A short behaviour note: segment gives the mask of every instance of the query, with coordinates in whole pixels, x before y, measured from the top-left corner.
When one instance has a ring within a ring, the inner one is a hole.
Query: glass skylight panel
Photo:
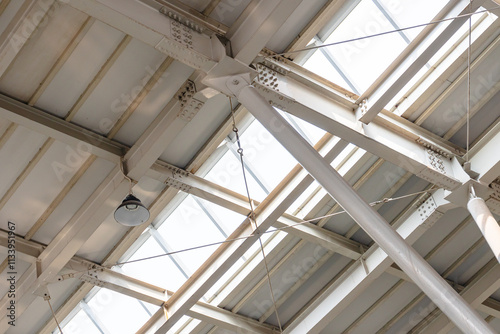
[[[185,282],[187,278],[169,256],[162,256],[142,261],[134,262],[124,264],[121,269],[122,269],[124,273],[133,277],[174,292]],[[165,253],[164,251],[154,239],[151,236],[136,252],[129,260],[133,260],[142,259],[163,254]]]
[[[447,4],[448,0],[421,0],[417,1],[407,0],[378,0],[379,4],[383,6],[386,11],[399,28],[405,28],[431,22],[443,7]],[[423,27],[404,30],[404,34],[412,40],[425,28]]]
[[[266,184],[270,186],[270,190],[274,189],[278,184],[289,172],[297,163],[291,155],[258,121],[254,121],[241,136],[241,144],[244,151],[244,159],[252,163],[256,171]]]
[[[325,135],[326,131],[317,127],[314,125],[307,122],[302,119],[290,114],[286,114],[287,119],[288,121],[293,120],[294,126],[298,125],[302,131],[301,131],[307,138],[309,142],[313,144],[313,146]]]
[[[216,216],[214,217],[222,228],[225,234],[229,236],[244,220],[247,217],[238,213],[208,201],[200,198],[199,201],[209,210]]]
[[[102,333],[94,324],[89,318],[83,310],[80,310],[66,325],[62,327],[63,334],[100,334]],[[53,331],[54,334],[58,334],[60,333],[58,329]]]
[[[240,160],[235,157],[233,153],[228,151],[210,171],[205,177],[205,179],[218,184],[224,187],[232,190],[238,193],[246,195],[245,183],[243,178],[241,164]],[[267,195],[264,191],[251,176],[247,172],[247,179],[252,199],[262,201]],[[247,152],[242,152],[246,156]]]
[[[348,89],[350,88],[350,86],[332,65],[323,54],[323,53],[316,50],[312,56],[303,64],[303,67],[312,72],[323,77],[328,80],[343,88]]]
[[[353,79],[356,86],[360,88],[362,92],[367,89],[398,55],[403,51],[407,44],[401,36],[396,33],[345,43],[327,48],[334,54],[339,64]],[[391,23],[377,7],[372,1],[364,0],[350,13],[342,23],[324,42],[326,44],[343,41],[376,34],[394,29]]]
[[[127,296],[107,289],[100,289],[88,303],[88,305],[99,319],[102,324],[112,333],[135,333],[150,317],[145,310],[136,299]]]
[[[157,230],[171,248],[176,251],[205,245],[223,241],[225,237],[193,199],[190,194],[166,220]],[[176,254],[188,268],[191,274],[196,271],[199,267],[215,250],[219,246],[211,246],[195,250],[191,250]]]

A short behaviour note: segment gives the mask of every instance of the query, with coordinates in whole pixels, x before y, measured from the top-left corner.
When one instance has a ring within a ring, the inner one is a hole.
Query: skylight
[[[437,1],[426,0],[417,2],[408,0],[395,1],[389,0],[363,0],[355,7],[330,35],[323,39],[318,36],[313,40],[311,45],[319,45],[342,42],[354,39],[356,40],[336,45],[320,48],[314,52],[304,64],[306,68],[359,95],[367,89],[401,53],[421,31],[423,27],[401,31],[365,39],[358,39],[363,37],[380,34],[385,32],[398,30],[415,25],[430,22],[447,2],[443,0]],[[324,70],[330,68],[329,72]]]

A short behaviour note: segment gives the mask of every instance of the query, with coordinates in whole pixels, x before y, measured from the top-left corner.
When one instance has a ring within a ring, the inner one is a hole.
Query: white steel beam
[[[92,286],[104,287],[148,303],[161,306],[168,296],[173,294],[166,290],[111,270],[79,257],[73,257],[64,269],[64,274],[56,277],[54,284],[64,279],[77,278],[88,284],[78,289],[74,298],[80,300],[89,292]],[[246,331],[248,326],[265,331],[274,327],[262,324],[252,319],[242,317],[209,304],[199,302],[187,313],[191,317],[231,330],[241,329]],[[34,262],[46,246],[21,238],[16,238],[16,246],[17,256],[28,262]],[[500,315],[500,304],[493,299],[487,298],[482,304],[478,306],[478,310],[497,317]],[[0,247],[8,247],[8,233],[0,230]],[[464,287],[454,285],[460,291],[464,291]],[[402,273],[399,269],[393,269],[394,272]],[[406,281],[412,282],[409,278],[405,277]],[[475,280],[469,284],[477,284]],[[74,308],[70,306],[69,311]],[[234,326],[229,329],[228,326]]]
[[[310,78],[315,76],[290,62],[280,61],[268,61],[271,65],[287,75],[276,74],[279,92],[267,86],[255,85],[261,90],[263,95],[275,105],[329,132],[409,171],[435,184],[450,189],[460,185],[451,172],[449,158],[456,155],[461,155],[462,150],[437,136],[389,113],[380,113],[373,123],[363,127],[358,123],[354,110],[358,106],[346,97],[347,92],[335,91],[324,83],[320,84]],[[214,67],[217,61],[225,61],[226,66],[232,66],[231,70],[248,71],[247,66],[238,61],[223,59],[224,47],[213,40],[209,46],[205,37],[199,36],[199,40],[193,40],[193,47],[186,47],[173,39],[169,28],[170,19],[137,2],[112,0],[68,0],[70,5],[160,50],[175,59],[206,72]]]
[[[289,75],[285,76],[277,74],[279,93],[268,87],[257,86],[267,98],[277,106],[318,126],[372,153],[440,186],[451,189],[458,185],[449,168],[449,157],[462,153],[460,149],[432,134],[388,113],[384,113],[376,118],[374,123],[362,128],[358,123],[353,109],[356,105],[341,95],[310,79],[311,74],[290,63],[272,62],[272,65]],[[117,0],[92,0],[85,2],[81,0],[70,0],[69,4],[153,46],[157,45],[162,39],[172,41],[170,33],[165,27],[169,19],[144,6],[130,1],[117,3]],[[185,52],[195,53],[200,58],[210,62],[210,66],[189,64],[189,65],[206,71],[215,65],[214,61],[208,59],[221,59],[220,45],[208,47],[205,42],[193,41],[193,45],[200,43],[199,49],[182,47]],[[194,57],[163,50],[175,59],[184,62]],[[434,159],[444,166],[444,170],[432,166],[428,159]],[[179,46],[176,41],[166,49],[178,50]],[[140,25],[136,22],[147,22],[147,26]],[[439,153],[437,157],[433,156],[435,152]],[[340,104],[334,103],[339,100]]]
[[[218,205],[247,216],[250,212],[248,200],[242,195],[221,186],[180,169],[165,163],[158,163],[152,166],[152,170],[161,174],[156,176],[159,180],[166,183],[169,187],[173,187],[182,191],[207,200]],[[361,254],[360,244],[336,233],[327,230],[310,223],[306,223],[302,220],[287,214],[284,214],[275,221],[272,225],[277,228],[285,228],[285,232],[303,239],[310,242],[318,244],[325,248],[353,259],[358,259]],[[154,175],[151,171],[148,175]],[[340,150],[337,146],[335,151]],[[260,203],[255,202],[256,206]]]
[[[141,41],[147,44],[179,61],[199,70],[206,71],[215,66],[215,61],[225,54],[225,50],[212,40],[215,36],[211,37],[194,29],[182,25],[173,19],[162,14],[158,11],[137,1],[129,0],[66,0],[67,4]],[[185,37],[184,29],[188,29]]]
[[[277,111],[273,109],[254,87],[250,86],[247,77],[239,75],[219,78],[214,78],[213,82],[221,91],[233,93],[238,99],[304,167],[337,201],[384,251],[388,253],[392,258],[436,304],[445,313],[460,327],[472,333],[494,333],[493,329],[456,293],[414,249],[410,247],[400,235],[393,230],[381,216],[362,200],[346,181],[287,123]],[[323,329],[319,324],[324,319],[316,312],[313,319],[309,319],[298,324],[290,333],[318,332]]]
[[[267,196],[265,200],[256,207],[255,212],[256,216],[255,223],[258,227],[257,231],[248,217],[228,239],[235,239],[242,237],[252,237],[221,245],[211,256],[166,303],[169,316],[168,320],[160,327],[156,333],[166,333],[210,288],[251,246],[257,239],[260,231],[267,230],[285,211],[314,180],[300,166],[296,166],[280,184]]]
[[[62,229],[37,259],[37,276],[35,280],[29,279],[18,281],[17,307],[16,312],[19,318],[36,297],[35,292],[51,281],[74,255],[105,219],[113,212],[129,191],[129,182],[125,178],[118,165],[107,177]],[[126,170],[128,177],[138,180],[145,174],[163,151],[188,122],[188,120],[178,120],[182,116],[179,114],[180,102],[175,97],[161,112],[135,144],[126,154],[124,158],[126,162]],[[9,301],[6,294],[1,300],[2,310],[0,310],[0,317],[6,316],[6,305]],[[7,322],[1,322],[0,327],[0,332],[4,332],[8,327]]]
[[[25,0],[16,14],[6,29],[0,36],[0,78],[4,75],[32,34],[46,18],[47,13],[57,1],[53,0]]]
[[[479,271],[475,278],[464,289],[460,294],[472,307],[477,308],[496,291],[500,288],[500,264],[494,259]],[[424,334],[441,334],[448,333],[454,326],[445,315],[439,312],[439,316],[426,327],[421,333]],[[457,328],[467,333],[467,329],[463,327],[457,326]]]
[[[231,41],[231,47],[234,53],[234,59],[246,64],[250,64],[267,43],[295,10],[301,4],[302,0],[267,0],[261,1],[255,6],[248,6],[236,22],[231,27],[225,36]]]
[[[56,281],[60,281],[70,278],[77,278],[84,282],[111,290],[148,303],[162,307],[166,300],[174,293],[162,288],[146,283],[142,281],[97,265],[83,261],[78,264],[72,260],[71,268],[76,274],[69,273],[58,277]],[[198,302],[185,314],[189,316],[235,332],[241,330],[250,333],[275,333],[275,329],[272,325],[263,324],[253,319],[245,317],[203,302]]]
[[[485,0],[479,0],[466,4],[466,7],[460,12],[458,17],[453,20],[412,63],[407,65],[408,66],[402,74],[398,74],[397,79],[394,75],[391,79],[390,75],[387,79],[393,81],[389,87],[377,90],[368,98],[368,104],[365,110],[360,114],[359,120],[366,124],[370,123],[384,108],[392,99],[420,70],[434,55],[456,32],[468,19],[465,15],[478,9]]]
[[[128,147],[99,135],[91,131],[84,129],[77,125],[65,121],[57,117],[11,98],[0,94],[0,117],[27,128],[67,144],[76,149],[80,150],[90,148],[90,153],[97,156],[113,162],[118,163],[121,156],[123,156],[128,149]],[[84,147],[79,147],[84,144]]]
[[[379,114],[375,120],[369,124],[363,125],[357,121],[354,110],[355,104],[339,97],[337,92],[321,83],[297,66],[290,63],[283,64],[269,60],[264,63],[276,70],[267,70],[270,78],[277,86],[271,87],[255,81],[254,85],[267,100],[271,101],[274,106],[305,120],[345,140],[430,182],[447,189],[453,189],[461,184],[459,180],[454,177],[450,158],[462,154],[462,150],[439,137],[391,113],[385,111]]]

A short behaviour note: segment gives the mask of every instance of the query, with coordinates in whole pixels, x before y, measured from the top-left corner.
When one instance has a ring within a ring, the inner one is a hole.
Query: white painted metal
[[[284,23],[293,12],[300,4],[303,0],[268,0],[262,1],[249,13],[245,13],[240,17],[241,21],[233,25],[228,32],[227,36],[231,41],[231,46],[234,53],[234,58],[243,63],[248,64],[252,62],[257,54],[262,50],[268,41]],[[246,8],[251,10],[251,7]]]
[[[391,86],[387,88],[373,101],[369,101],[369,106],[367,111],[358,119],[366,124],[370,123],[385,106],[418,72],[449,39],[455,34],[456,30],[466,22],[468,18],[467,16],[461,16],[461,17],[454,19],[428,47],[425,51],[420,54],[418,58],[413,61],[404,72],[393,82]],[[474,11],[480,7],[484,1],[474,1],[471,5],[471,10]],[[468,3],[466,7],[459,15],[463,15],[469,13],[469,6]]]
[[[456,323],[458,327],[468,332],[477,334],[494,333],[493,329],[438,275],[434,269],[389,226],[386,221],[366,203],[359,196],[343,178],[328,164],[321,157],[268,103],[255,88],[244,83],[244,79],[238,75],[226,80],[226,85],[236,95],[238,99],[315,178],[337,201],[353,218],[392,258],[439,307]],[[317,328],[311,331],[315,323],[304,321],[289,333],[320,332]]]
[[[467,287],[460,293],[467,302],[474,308],[478,308],[484,300],[485,300],[495,291],[500,288],[500,265],[493,259],[481,270],[478,273],[473,281],[469,283]],[[441,314],[420,333],[425,334],[441,334],[448,333],[453,328],[453,324],[449,322],[445,315]],[[458,325],[457,328],[466,333],[470,332]]]
[[[472,216],[491,249],[496,259],[500,262],[500,227],[498,223],[490,211],[485,202],[482,198],[476,197],[469,200],[467,207]]]
[[[169,317],[167,321],[160,327],[156,333],[165,333],[176,324],[186,311],[207,292],[211,287],[232,265],[238,261],[252,245],[257,240],[258,235],[248,217],[229,238],[234,239],[240,237],[248,237],[244,240],[239,240],[234,242],[221,245],[215,252],[202,266],[167,302],[167,306]],[[296,166],[280,184],[268,196],[265,200],[256,207],[255,212],[256,216],[255,220],[259,230],[265,230],[271,226],[300,195],[314,180],[300,166]]]
[[[42,253],[39,258],[41,271],[36,279],[20,279],[19,284],[19,290],[24,292],[18,294],[18,305],[17,314],[20,318],[26,309],[36,297],[32,292],[42,287],[55,277],[64,266],[86,242],[101,224],[116,208],[129,191],[129,182],[124,177],[118,165],[100,186],[71,219]],[[174,98],[157,117],[145,133],[127,153],[124,158],[127,163],[125,170],[129,177],[138,180],[143,176],[174,137],[188,121],[175,122],[178,118],[179,101]],[[1,306],[9,302],[6,294],[0,302]],[[5,322],[0,324],[0,331],[6,329],[9,324]],[[5,316],[6,306],[0,312],[0,316]]]

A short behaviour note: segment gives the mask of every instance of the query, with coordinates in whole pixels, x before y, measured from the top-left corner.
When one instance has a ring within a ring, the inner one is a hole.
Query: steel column
[[[468,333],[494,333],[493,329],[477,314],[475,310],[460,297],[415,250],[408,245],[401,236],[394,231],[381,216],[368,205],[334,169],[303,139],[259,93],[254,87],[246,83],[242,76],[229,77],[226,83],[227,88],[235,94],[239,100],[275,137],[297,160],[337,201],[372,238],[415,282],[433,301],[457,326]],[[319,332],[318,328],[311,332],[312,323],[301,323],[289,333]]]
[[[482,198],[476,197],[469,200],[467,207],[485,239],[492,250],[496,259],[500,262],[500,227],[487,206],[485,202]]]

